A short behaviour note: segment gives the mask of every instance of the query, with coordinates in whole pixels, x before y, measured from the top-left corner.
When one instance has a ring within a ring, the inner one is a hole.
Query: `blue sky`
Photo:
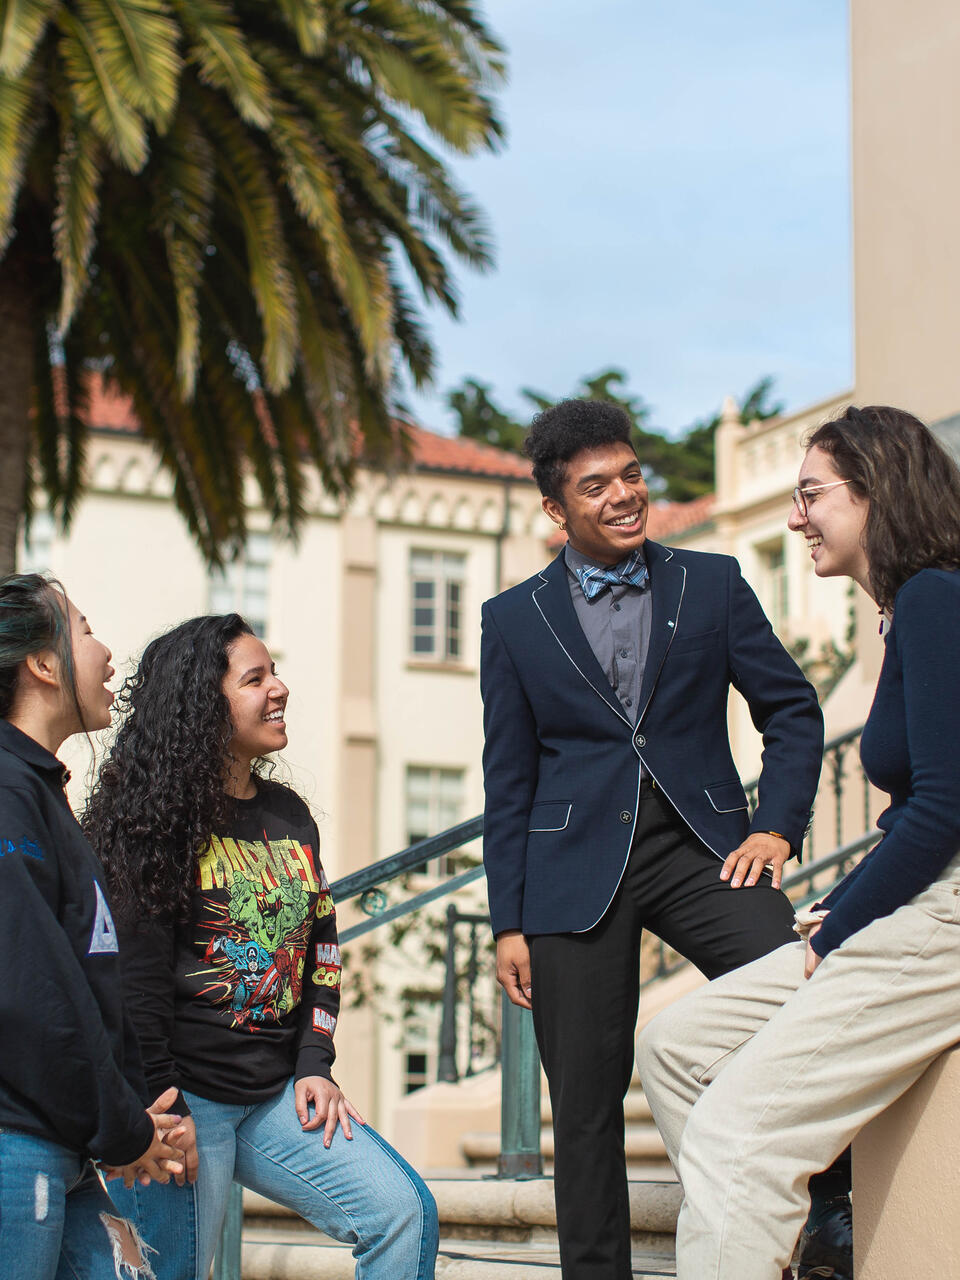
[[[500,98],[509,141],[499,156],[450,161],[454,172],[489,215],[497,246],[497,267],[484,277],[457,267],[462,304],[459,323],[434,310],[429,319],[439,358],[437,390],[407,401],[424,426],[452,429],[442,392],[469,374],[493,385],[495,397],[510,410],[528,414],[517,389],[526,385],[557,395],[570,393],[579,377],[616,364],[628,371],[631,388],[652,406],[654,423],[674,433],[717,407],[727,392],[739,395],[758,377],[770,373],[791,410],[846,388],[852,381],[847,5],[836,0],[484,0],[488,21],[509,49],[510,83]]]

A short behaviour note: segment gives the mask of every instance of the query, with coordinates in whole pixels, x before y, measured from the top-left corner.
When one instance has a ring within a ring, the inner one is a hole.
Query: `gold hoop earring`
[[[558,527],[560,531],[565,531],[566,526],[564,521],[560,521],[562,522],[558,522]]]

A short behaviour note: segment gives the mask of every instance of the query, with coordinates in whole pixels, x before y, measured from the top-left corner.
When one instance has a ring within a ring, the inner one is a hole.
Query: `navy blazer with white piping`
[[[814,690],[781,645],[733,557],[670,548],[646,542],[652,597],[652,625],[636,723],[629,719],[585,638],[572,602],[563,552],[542,572],[486,602],[482,610],[481,685],[484,703],[484,857],[493,932],[522,928],[527,935],[587,930],[602,917],[616,890],[626,864],[637,816],[641,763],[696,834],[722,859],[753,830],[777,830],[798,850],[810,816],[822,758],[823,720]],[[744,696],[764,741],[758,806],[751,821],[727,737],[727,697],[731,684]]]

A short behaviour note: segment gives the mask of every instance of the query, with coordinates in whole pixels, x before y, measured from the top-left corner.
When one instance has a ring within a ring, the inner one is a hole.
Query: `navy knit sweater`
[[[909,579],[896,595],[893,625],[885,637],[885,654],[874,701],[862,735],[861,760],[870,782],[890,795],[891,803],[877,821],[885,837],[821,904],[830,912],[810,945],[823,957],[873,920],[890,914],[933,883],[960,850],[960,572],[926,568]]]

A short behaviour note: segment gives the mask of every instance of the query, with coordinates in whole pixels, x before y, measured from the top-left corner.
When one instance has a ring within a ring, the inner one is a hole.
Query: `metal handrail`
[[[392,880],[424,863],[444,855],[481,836],[483,831],[483,816],[477,816],[435,835],[417,842],[401,851],[346,876],[332,883],[330,887],[335,900],[339,902],[359,896],[382,883]]]
[[[841,873],[841,877],[847,873],[847,863],[852,863],[854,859],[882,837],[882,832],[878,829],[874,828],[855,840],[849,842],[805,867],[801,866],[783,880],[782,888],[790,897],[790,890],[798,887],[806,881],[811,882],[811,891],[804,897],[792,898],[793,905],[804,908],[823,894],[823,888],[812,888],[812,881],[818,876],[829,870],[838,869]]]

